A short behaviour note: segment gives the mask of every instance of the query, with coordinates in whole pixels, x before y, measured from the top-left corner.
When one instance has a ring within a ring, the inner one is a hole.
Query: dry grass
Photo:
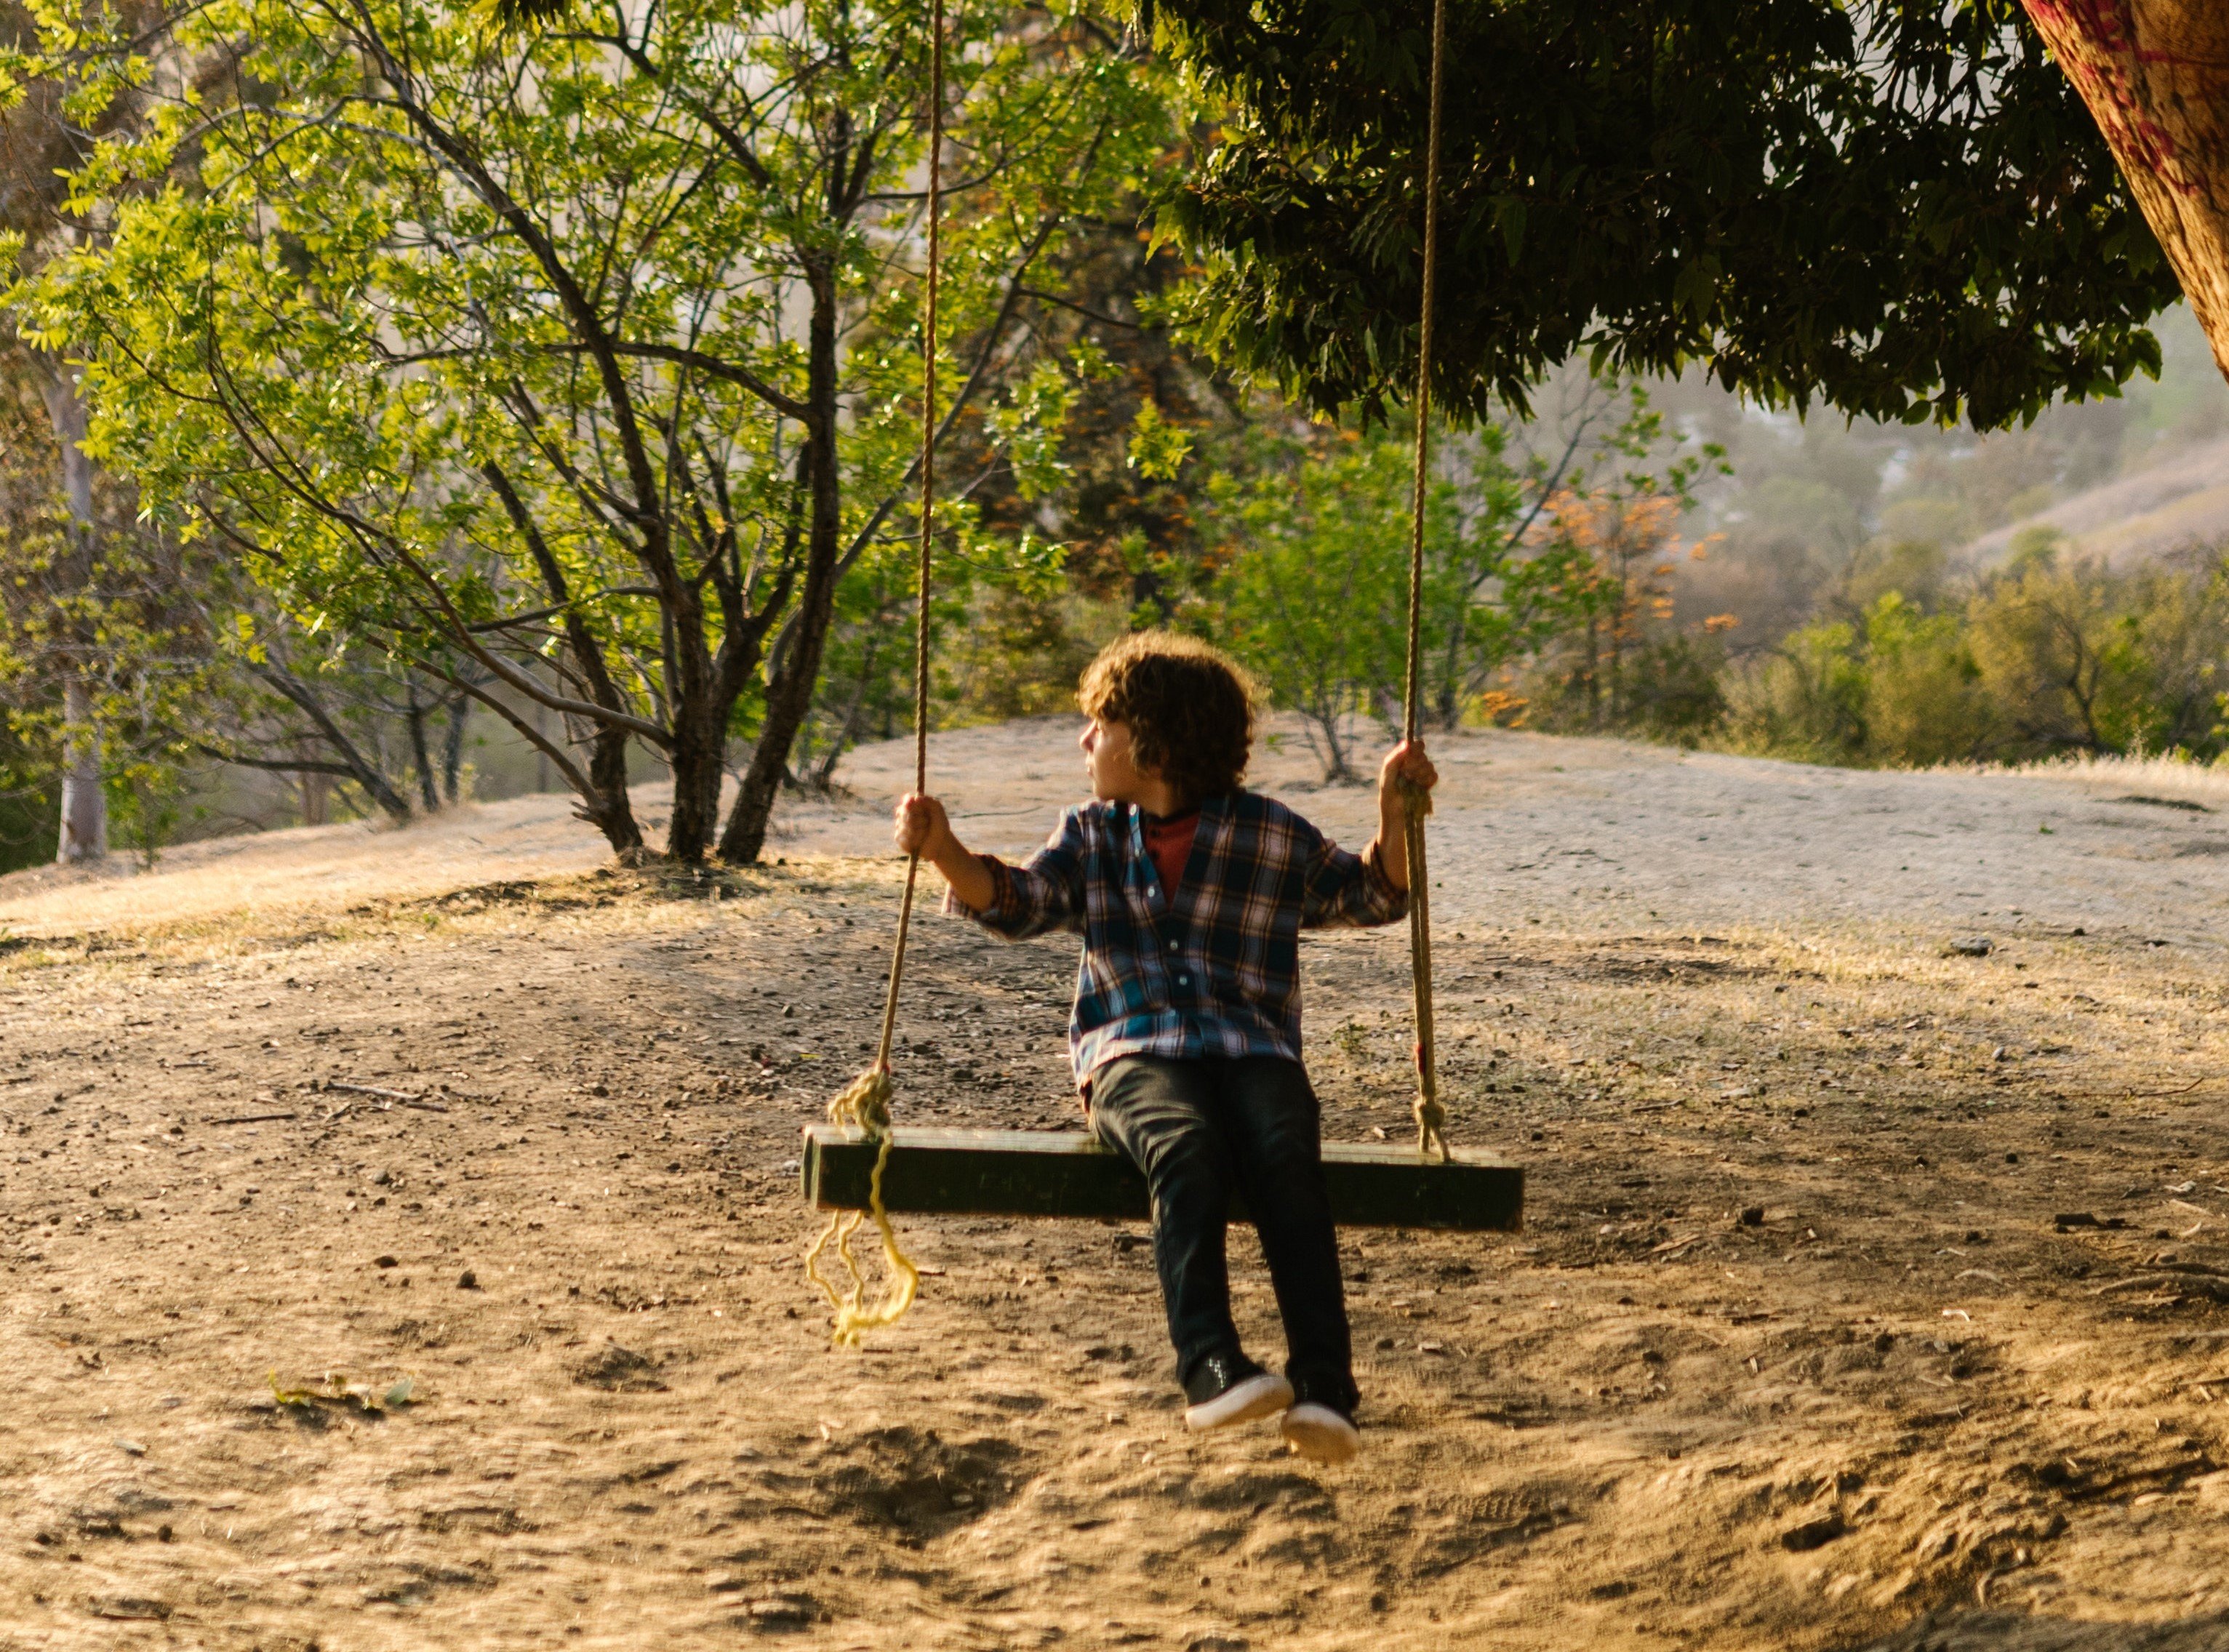
[[[1948,765],[1929,772],[2064,781],[2111,794],[2159,797],[2191,802],[2217,810],[2229,809],[2229,763],[2204,763],[2167,756],[2090,756],[2084,755],[2025,765]]]

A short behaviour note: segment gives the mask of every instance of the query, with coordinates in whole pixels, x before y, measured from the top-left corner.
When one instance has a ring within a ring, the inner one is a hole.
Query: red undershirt
[[[1187,813],[1161,820],[1145,816],[1142,824],[1146,848],[1154,862],[1166,901],[1173,906],[1198,824],[1199,812],[1196,808]]]

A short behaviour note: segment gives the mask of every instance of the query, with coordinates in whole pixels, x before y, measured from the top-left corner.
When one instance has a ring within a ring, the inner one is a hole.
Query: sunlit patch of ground
[[[16,937],[0,957],[0,1646],[348,1648],[698,1645],[765,1636],[817,1646],[1779,1647],[2211,1648],[2229,1602],[2229,1187],[2219,822],[2079,780],[1843,774],[1609,746],[1498,736],[1453,742],[1435,839],[1442,1040],[1458,1136],[1529,1165],[1531,1226],[1515,1236],[1354,1235],[1346,1246],[1369,1451],[1337,1472],[1292,1462],[1266,1429],[1193,1440],[1181,1431],[1148,1253],[1135,1226],[953,1220],[907,1225],[929,1275],[915,1316],[859,1353],[832,1353],[797,1258],[813,1226],[793,1198],[795,1133],[868,1048],[896,877],[871,851],[896,754],[864,753],[851,802],[795,810],[776,868],[709,878],[580,868],[446,857],[378,877],[401,834],[362,838],[330,900],[164,906],[164,874],[75,924],[53,891],[0,887]],[[920,1122],[1052,1126],[1073,1120],[1059,1044],[1074,957],[1060,942],[1009,948],[928,919],[901,1020],[900,1111]],[[1390,933],[1328,937],[1307,950],[1312,1056],[1334,1137],[1407,1132],[1404,944]],[[1073,783],[1058,724],[955,734],[940,753],[991,841],[1025,845]],[[1267,1280],[1242,1239],[1238,1309],[1259,1353],[1276,1348]],[[1368,829],[1365,792],[1288,791],[1352,842]]]

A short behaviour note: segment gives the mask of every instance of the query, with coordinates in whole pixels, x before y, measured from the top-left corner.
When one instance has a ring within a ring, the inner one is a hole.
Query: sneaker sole
[[[1282,1436],[1294,1453],[1314,1462],[1336,1464],[1351,1461],[1360,1452],[1359,1433],[1352,1423],[1326,1406],[1307,1402],[1288,1410],[1281,1426]]]
[[[1195,1431],[1204,1431],[1250,1421],[1286,1409],[1293,1404],[1294,1392],[1287,1379],[1271,1373],[1261,1373],[1237,1384],[1213,1400],[1188,1407],[1185,1414],[1187,1429]]]

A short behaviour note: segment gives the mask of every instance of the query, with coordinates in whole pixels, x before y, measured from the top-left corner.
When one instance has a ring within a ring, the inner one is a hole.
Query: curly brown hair
[[[1249,757],[1258,695],[1252,679],[1234,660],[1205,643],[1170,631],[1149,631],[1127,634],[1103,650],[1082,675],[1078,691],[1079,706],[1088,717],[1123,723],[1130,731],[1137,765],[1157,772],[1189,803],[1237,789],[1243,782]]]

